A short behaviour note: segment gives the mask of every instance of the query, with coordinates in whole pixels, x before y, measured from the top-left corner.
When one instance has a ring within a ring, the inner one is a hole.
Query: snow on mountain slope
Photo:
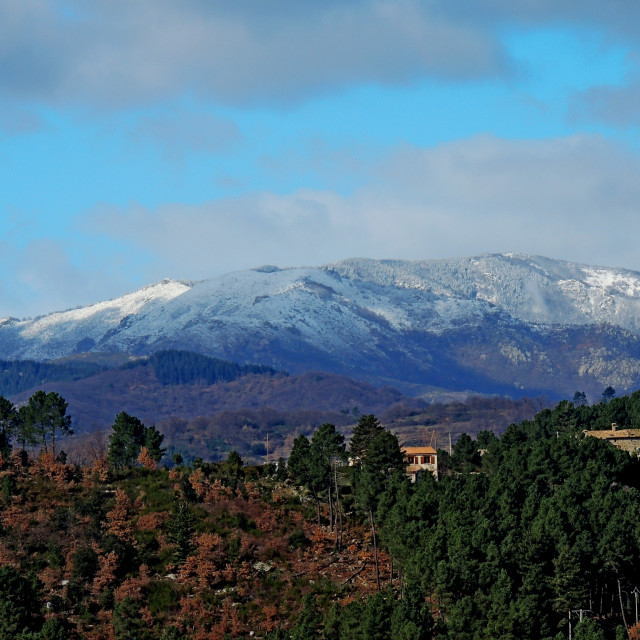
[[[232,273],[216,278],[189,284],[167,280],[114,300],[79,309],[51,314],[35,320],[20,321],[10,320],[0,326],[0,357],[50,359],[85,350],[126,351],[140,353],[178,342],[212,352],[248,331],[259,333],[279,332],[307,340],[323,351],[349,350],[349,344],[365,350],[374,333],[419,329],[442,330],[453,322],[478,323],[487,309],[480,309],[477,301],[425,290],[413,291],[402,287],[344,277],[330,266],[321,268],[295,268],[279,270],[251,270]]]
[[[609,323],[640,333],[640,273],[621,269],[594,267],[544,258],[511,253],[486,255],[472,258],[417,261],[346,260],[327,267],[342,276],[379,284],[385,286],[430,291],[443,296],[454,296],[469,300],[483,300],[495,306],[519,321],[544,324],[594,324]]]
[[[140,321],[151,316],[167,302],[189,290],[192,284],[184,282],[167,279],[159,283],[147,286],[119,298],[76,309],[49,314],[32,320],[20,321],[10,318],[0,319],[0,353],[4,358],[49,359],[78,352],[93,350],[108,333],[113,331],[118,327],[123,328],[135,321]],[[163,331],[163,327],[160,323],[155,329],[155,333]]]
[[[318,368],[356,375],[360,373],[378,381],[435,382],[442,380],[452,388],[483,387],[484,376],[502,377],[504,384],[523,388],[543,376],[562,375],[562,367],[574,367],[576,376],[592,376],[594,386],[618,367],[624,353],[625,384],[633,384],[640,372],[640,350],[636,359],[629,341],[640,335],[640,274],[630,271],[589,266],[518,254],[494,254],[468,258],[416,261],[352,259],[324,266],[282,269],[267,267],[233,273],[194,283],[167,280],[107,302],[26,321],[0,320],[0,358],[51,359],[85,351],[109,351],[143,354],[164,348],[181,348],[241,361],[263,362],[296,371]],[[568,327],[613,327],[615,332],[594,334],[575,329],[569,338]],[[573,354],[569,341],[574,339],[583,351]],[[527,379],[513,381],[513,375],[527,370]]]

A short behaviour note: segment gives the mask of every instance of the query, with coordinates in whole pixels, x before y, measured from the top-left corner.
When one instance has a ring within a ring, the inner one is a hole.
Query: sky
[[[598,265],[640,269],[640,6],[627,0],[267,0],[0,0],[0,317],[28,317],[101,301],[166,278],[198,280],[262,265],[313,266],[353,257],[427,259],[515,251]]]

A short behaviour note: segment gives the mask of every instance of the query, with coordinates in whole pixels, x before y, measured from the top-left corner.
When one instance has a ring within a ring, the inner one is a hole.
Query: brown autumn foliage
[[[107,554],[100,557],[99,560],[99,567],[93,582],[93,590],[95,594],[101,593],[105,587],[110,587],[116,582],[117,558],[116,552],[112,551]]]
[[[161,512],[154,512],[141,515],[137,520],[136,524],[139,531],[155,531],[161,529],[163,525],[166,521],[169,515],[167,511]]]
[[[205,533],[198,535],[195,539],[195,551],[185,561],[180,568],[179,575],[182,581],[195,579],[197,588],[211,588],[225,581],[227,574],[225,570],[227,563],[227,558],[222,537],[217,534]]]
[[[147,447],[143,446],[141,449],[137,459],[138,463],[144,468],[151,470],[155,470],[157,467],[157,463],[151,455]]]
[[[133,534],[134,528],[130,516],[132,505],[125,491],[121,489],[116,489],[116,499],[114,507],[106,514],[106,519],[107,531],[120,539],[124,542],[134,542]]]
[[[95,458],[89,470],[91,475],[95,476],[96,480],[103,483],[107,481],[109,476],[109,468],[108,461],[106,455]]]
[[[12,565],[22,573],[35,570],[41,582],[43,601],[58,602],[48,615],[67,621],[70,640],[114,640],[114,609],[130,597],[137,605],[138,616],[154,640],[171,624],[188,640],[247,636],[252,629],[263,633],[283,625],[290,626],[301,605],[301,595],[323,579],[333,584],[339,602],[347,589],[354,597],[374,591],[373,570],[367,567],[348,583],[349,577],[359,570],[368,552],[366,538],[356,522],[351,524],[352,548],[336,556],[333,531],[307,522],[305,497],[293,485],[284,486],[254,470],[249,481],[240,476],[228,477],[217,467],[189,470],[139,469],[101,474],[95,472],[96,459],[84,468],[66,465],[44,456],[23,462],[20,456],[12,456],[0,474],[11,479],[13,493],[0,509],[0,565]],[[177,561],[169,537],[175,488],[182,493],[187,479],[196,496],[190,507],[193,514],[192,549],[183,561]],[[312,542],[307,548],[289,548],[288,539],[298,529]]]
[[[56,460],[52,453],[41,452],[36,459],[35,463],[30,469],[30,473],[37,475],[46,477],[54,481],[57,486],[62,489],[73,484],[73,475],[75,470],[73,465],[64,464]]]
[[[207,484],[205,479],[204,474],[201,469],[196,469],[189,477],[189,481],[191,486],[196,494],[199,498],[203,498],[207,491]]]

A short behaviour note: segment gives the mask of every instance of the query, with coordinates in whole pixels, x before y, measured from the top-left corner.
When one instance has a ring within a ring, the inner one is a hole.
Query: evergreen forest
[[[235,451],[222,463],[195,459],[187,465],[178,451],[168,460],[161,431],[124,412],[118,414],[108,439],[88,443],[83,461],[69,459],[62,449],[69,429],[64,398],[40,392],[20,411],[2,398],[0,478],[0,638],[26,640],[99,639],[194,640],[240,638],[354,640],[561,640],[617,640],[640,637],[636,596],[640,594],[640,463],[636,457],[584,432],[595,428],[640,428],[640,392],[619,399],[609,392],[598,405],[564,401],[507,430],[499,437],[489,431],[458,438],[451,452],[439,451],[439,480],[426,473],[413,485],[406,476],[399,440],[373,415],[360,415],[350,442],[329,422],[295,439],[289,459],[258,466],[246,465]]]
[[[115,364],[116,368],[128,369],[143,366],[151,366],[160,383],[164,385],[193,384],[212,384],[222,381],[231,381],[248,374],[265,375],[287,375],[265,365],[240,364],[183,350],[161,350],[148,357],[131,357],[130,361],[124,364]],[[22,360],[0,361],[0,395],[9,396],[23,392],[47,383],[78,380],[91,377],[109,368],[114,368],[114,364],[120,362],[117,357],[109,358],[109,354],[83,354],[82,358],[69,358],[55,362],[40,362],[32,360]],[[94,360],[84,358],[93,356]]]
[[[187,351],[171,350],[157,351],[144,362],[152,366],[159,381],[164,385],[201,384],[209,385],[221,381],[231,381],[248,374],[267,375],[283,374],[265,365],[242,365],[232,362]],[[140,362],[132,364],[135,367]]]

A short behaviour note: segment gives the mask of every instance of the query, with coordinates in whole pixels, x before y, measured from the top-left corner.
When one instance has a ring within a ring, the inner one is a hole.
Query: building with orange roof
[[[408,447],[404,446],[402,450],[404,456],[406,467],[406,472],[410,477],[412,483],[415,483],[421,473],[426,471],[430,473],[437,479],[438,477],[437,452],[432,446],[420,446]]]

